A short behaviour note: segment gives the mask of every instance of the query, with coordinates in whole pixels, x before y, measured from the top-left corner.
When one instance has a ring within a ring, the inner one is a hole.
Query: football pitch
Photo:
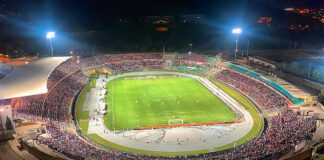
[[[113,80],[106,84],[108,93],[106,96],[105,101],[108,107],[107,110],[108,111],[104,118],[105,125],[111,130],[124,130],[142,127],[148,127],[168,125],[183,124],[195,123],[214,122],[233,121],[237,120],[236,114],[219,99],[206,88],[196,80],[188,77],[155,79],[125,79],[125,77],[121,77]]]

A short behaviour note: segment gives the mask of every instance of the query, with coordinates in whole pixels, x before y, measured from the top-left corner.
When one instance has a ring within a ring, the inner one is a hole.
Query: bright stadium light
[[[242,33],[242,29],[240,28],[234,28],[232,31],[232,33],[236,35],[236,41],[235,39],[236,44],[235,53],[235,60],[236,62],[236,57],[238,50],[238,35]]]
[[[50,43],[51,50],[51,54],[53,57],[53,48],[51,39],[55,38],[55,32],[47,32],[46,38],[49,39]]]
[[[46,34],[47,39],[50,39],[55,38],[55,32],[47,32],[47,36]]]
[[[241,34],[242,33],[242,29],[240,28],[234,28],[232,31],[233,34]]]

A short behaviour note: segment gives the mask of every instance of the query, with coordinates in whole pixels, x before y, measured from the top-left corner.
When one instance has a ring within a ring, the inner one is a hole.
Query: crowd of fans
[[[162,54],[154,53],[150,54],[144,53],[132,53],[128,54],[123,54],[111,55],[99,56],[98,59],[109,68],[114,70],[118,72],[133,71],[143,70],[145,66],[146,67],[150,69],[162,69],[163,63],[163,58]]]
[[[128,54],[111,54],[81,59],[74,57],[58,66],[57,70],[62,71],[67,74],[82,69],[90,68],[98,66],[104,66],[108,68],[117,72],[137,71],[142,70],[146,67],[150,69],[162,69],[163,63],[163,56],[162,54],[154,53],[130,53]]]
[[[210,153],[192,156],[178,156],[170,158],[142,155],[138,155],[126,152],[124,152],[112,149],[108,150],[103,150],[96,147],[82,139],[75,134],[61,129],[51,125],[47,127],[47,133],[51,135],[48,139],[41,136],[38,138],[39,142],[47,145],[51,148],[73,159],[147,159],[250,159],[261,159],[277,157],[293,149],[295,145],[305,140],[310,140],[316,127],[316,123],[313,119],[300,117],[291,110],[287,110],[279,115],[272,117],[268,120],[268,126],[261,136],[253,139],[244,145],[236,147],[226,151]]]
[[[73,159],[262,159],[277,156],[287,152],[292,149],[295,145],[301,142],[312,138],[312,133],[316,128],[316,124],[314,120],[299,116],[293,111],[288,109],[275,116],[268,118],[265,130],[260,136],[255,138],[243,145],[224,151],[204,154],[193,156],[180,156],[169,158],[135,154],[111,149],[107,150],[103,150],[96,147],[84,140],[74,133],[62,129],[51,124],[47,126],[47,132],[51,137],[39,136],[38,141],[63,154]],[[44,94],[13,99],[11,102],[15,116],[34,121],[45,121],[49,122],[56,121],[69,123],[71,120],[70,106],[73,98],[77,92],[81,90],[87,78],[80,69],[98,65],[103,65],[115,71],[132,71],[141,70],[145,67],[157,68],[162,67],[163,60],[161,54],[131,53],[133,54],[126,54],[108,55],[79,60],[75,58],[68,60],[57,67],[50,75],[48,81],[49,94]],[[228,84],[239,90],[247,95],[257,103],[261,107],[268,111],[277,108],[284,108],[286,105],[286,100],[280,94],[263,83],[245,75],[236,72],[231,70],[225,70],[215,75],[215,78]],[[188,59],[194,61],[207,62],[206,56],[192,54],[178,57],[178,59]]]
[[[216,75],[215,78],[228,84],[238,89],[239,90],[244,93],[256,102],[260,106],[266,110],[268,111],[286,106],[287,103],[285,99],[279,93],[272,89],[267,85],[255,79],[251,78],[250,77],[231,70],[223,70],[223,71]]]
[[[103,150],[96,147],[84,140],[79,137],[74,133],[69,132],[61,129],[53,125],[48,125],[46,128],[47,132],[51,137],[38,136],[38,142],[46,145],[52,149],[57,151],[73,159],[79,160],[88,159],[97,159],[102,160],[109,159],[128,160],[135,159],[133,160],[144,159],[166,159],[164,158],[160,158],[152,156],[136,155],[131,153],[114,150],[113,149],[109,150]]]
[[[162,67],[162,54],[133,53],[129,54],[107,55],[82,59],[74,57],[62,63],[53,70],[48,78],[47,88],[49,89],[48,94],[37,95],[13,99],[12,103],[14,114],[17,117],[27,119],[34,121],[59,121],[63,122],[70,121],[69,115],[69,109],[74,96],[81,88],[88,78],[80,70],[85,68],[89,68],[100,65],[104,65],[109,68],[118,72],[135,71],[143,70],[145,66],[148,67],[157,69]]]
[[[12,105],[13,113],[16,118],[20,118],[29,120],[34,121],[41,121],[42,119],[42,103],[44,99],[46,96],[46,94],[42,94],[38,95],[30,96],[18,98],[12,100]]]
[[[215,157],[221,159],[253,159],[278,158],[283,154],[288,152],[295,147],[295,145],[305,140],[310,140],[313,136],[312,132],[314,132],[316,127],[316,121],[310,118],[299,117],[291,110],[287,110],[287,111],[277,116],[272,117],[268,119],[268,126],[261,136],[253,139],[246,144],[232,149],[224,153],[212,156],[212,154],[206,156]]]
[[[53,72],[57,76],[50,75],[53,80],[60,81],[56,84],[52,80],[52,84],[47,94],[43,94],[13,99],[13,103],[12,103],[14,114],[17,117],[34,121],[55,121],[66,122],[71,121],[69,112],[71,103],[74,96],[77,91],[81,90],[82,87],[87,77],[80,71],[78,71],[68,76],[64,77],[65,74],[56,74],[61,72]]]
[[[47,84],[47,88],[50,89],[62,79],[66,76],[68,75],[60,70],[56,69],[54,70],[53,70],[48,78]]]
[[[70,113],[70,105],[72,104],[73,96],[74,98],[76,92],[82,89],[84,83],[80,82],[80,79],[84,76],[81,71],[77,71],[79,72],[76,72],[70,76],[64,79],[57,85],[51,90],[48,92],[50,92],[46,98],[43,107],[44,105],[43,111],[42,109],[43,114],[43,118],[47,118],[48,121],[68,121],[72,119],[69,117]]]
[[[187,61],[200,62],[202,63],[207,62],[208,57],[207,55],[193,54],[182,54],[184,55],[180,55],[174,60],[177,61]]]
[[[214,57],[210,57],[206,55],[192,54],[186,54],[184,55],[179,55],[174,59],[173,63],[173,67],[183,71],[190,71],[198,73],[207,73],[211,68],[211,67],[215,65],[214,63],[209,63],[214,60]]]
[[[208,57],[207,55],[193,54],[183,54],[185,55],[180,55],[176,58],[174,60],[175,63],[179,64],[183,63],[190,64],[199,64],[205,66],[205,65],[209,65],[208,61]]]

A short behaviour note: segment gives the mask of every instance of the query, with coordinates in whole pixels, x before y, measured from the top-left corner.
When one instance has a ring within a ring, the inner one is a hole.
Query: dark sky
[[[231,0],[230,2],[222,0],[0,0],[0,26],[2,29],[0,35],[6,36],[9,35],[15,36],[16,34],[19,36],[42,36],[49,30],[54,30],[61,33],[68,34],[77,34],[95,30],[103,30],[110,27],[115,20],[120,17],[148,16],[157,15],[180,15],[187,14],[222,15],[214,12],[226,9],[226,7],[230,7],[227,12],[237,12],[239,16],[239,10],[244,10],[244,6],[241,0]],[[238,6],[241,6],[237,9],[232,9]]]
[[[115,33],[118,28],[115,22],[118,18],[161,15],[178,15],[203,14],[205,18],[200,29],[202,34],[193,35],[189,38],[180,35],[182,29],[176,30],[174,26],[170,26],[170,31],[168,36],[172,36],[173,31],[177,31],[177,38],[183,38],[183,41],[193,41],[192,39],[198,38],[207,39],[204,37],[197,37],[203,34],[201,31],[206,31],[206,35],[210,40],[219,41],[216,38],[222,39],[221,36],[228,36],[232,27],[240,26],[246,28],[244,34],[252,33],[259,38],[277,41],[271,36],[275,34],[290,37],[278,32],[287,30],[288,23],[295,23],[293,18],[282,11],[281,8],[293,5],[299,5],[302,3],[297,0],[282,0],[0,0],[0,45],[9,43],[13,45],[5,48],[14,48],[28,46],[32,52],[39,52],[32,49],[42,45],[46,49],[48,44],[45,35],[47,31],[54,30],[57,34],[55,49],[68,48],[75,45],[84,46],[90,42],[97,42],[91,45],[93,49],[102,42],[107,42],[101,46],[108,46],[110,42],[117,40],[131,42],[136,41],[128,38],[129,33],[121,36],[124,32]],[[260,16],[266,16],[273,17],[273,24],[277,24],[278,28],[267,28],[265,26],[261,32],[256,23]],[[303,0],[302,5],[309,6],[320,6],[324,3],[316,0]],[[150,33],[152,40],[145,40],[151,42],[162,36],[158,33],[152,32],[142,32],[145,33]],[[93,31],[97,32],[92,36],[82,36]],[[139,26],[135,32],[143,31]],[[292,37],[286,41],[290,41],[295,38]],[[302,21],[296,20],[296,24]],[[60,41],[62,47],[58,46]],[[64,47],[65,44],[72,44]],[[214,33],[215,30],[220,33]],[[202,41],[201,44],[207,43]],[[193,24],[192,28],[196,28]],[[191,33],[189,28],[188,33]],[[208,28],[206,30],[202,27]],[[189,35],[185,33],[182,35]]]
[[[63,29],[70,32],[79,32],[83,30],[89,30],[107,26],[109,26],[109,22],[115,18],[120,17],[138,16],[147,15],[165,15],[188,14],[201,14],[210,15],[217,14],[217,11],[226,8],[231,12],[244,12],[245,6],[247,1],[261,2],[268,5],[285,7],[294,5],[313,6],[319,6],[324,5],[324,0],[0,0],[0,19],[6,16],[5,22],[15,24],[21,22],[33,23],[33,27],[37,26],[41,28],[48,28]],[[7,10],[9,12],[2,13]]]
[[[107,25],[109,25],[109,21],[117,17],[141,16],[150,15],[166,15],[189,14],[211,14],[214,12],[212,11],[224,6],[236,5],[242,1],[236,0],[227,1],[223,0],[6,0],[0,2],[5,5],[4,9],[8,10],[10,13],[6,15],[9,22],[12,14],[16,15],[20,19],[32,22],[37,25],[41,25],[45,27],[62,28],[66,30],[72,30],[77,31],[81,29],[86,29],[86,30]]]

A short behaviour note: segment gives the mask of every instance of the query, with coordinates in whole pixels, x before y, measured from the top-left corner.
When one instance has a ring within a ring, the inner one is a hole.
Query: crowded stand
[[[144,66],[150,69],[162,69],[163,64],[163,60],[162,59],[154,60],[148,59],[150,60],[144,60],[143,63]]]
[[[53,88],[47,96],[43,105],[44,107],[42,111],[43,113],[43,120],[54,121],[67,122],[71,120],[70,116],[69,118],[70,113],[69,109],[72,102],[74,96],[77,91],[81,90],[84,84],[79,81],[79,76],[82,76],[79,71],[66,78]],[[77,75],[74,78],[73,75]]]
[[[90,144],[79,137],[74,133],[62,130],[54,125],[49,125],[46,127],[47,133],[52,136],[48,138],[41,136],[38,137],[38,142],[46,145],[50,148],[65,155],[70,158],[78,160],[89,159],[97,159],[101,160],[108,159],[118,159],[122,160],[137,159],[166,159],[164,158],[160,158],[152,156],[139,155],[135,155],[131,153],[114,150],[113,149],[109,150],[103,150],[96,147]]]
[[[266,159],[266,158],[275,159],[284,154],[290,151],[294,146],[303,141],[311,139],[316,128],[316,121],[310,118],[305,118],[297,116],[297,114],[291,110],[287,110],[279,115],[272,117],[268,119],[268,126],[260,137],[256,137],[247,143],[241,146],[223,152],[217,153],[213,153],[202,155],[205,158],[228,159]]]
[[[111,55],[99,56],[98,59],[102,62],[100,63],[105,64],[105,66],[118,72],[133,71],[143,70],[145,66],[146,67],[150,69],[162,69],[163,63],[163,58],[162,54],[152,53],[153,54],[141,53],[132,53],[128,54],[121,54]]]
[[[206,64],[208,63],[208,57],[207,55],[193,54],[185,54],[183,55],[179,55],[174,61],[179,63],[183,63],[192,62]]]
[[[179,55],[174,59],[173,67],[174,67],[179,70],[186,71],[190,71],[198,73],[204,73],[208,72],[211,68],[211,66],[215,66],[213,65],[215,64],[211,63],[215,58],[216,57],[210,57],[206,55],[192,54],[186,54],[182,55],[183,54]]]
[[[12,108],[13,106],[14,115],[18,118],[27,119],[33,121],[52,121],[69,122],[71,121],[69,109],[73,98],[76,92],[82,89],[83,85],[87,78],[81,71],[77,71],[69,76],[65,77],[62,76],[62,74],[54,74],[59,76],[57,77],[50,75],[50,77],[56,77],[52,79],[58,79],[59,82],[51,86],[52,87],[47,94],[36,95],[32,96],[24,97],[13,99]],[[63,77],[62,79],[59,79],[59,77]],[[60,73],[58,72],[52,72],[55,73]]]
[[[60,70],[61,71],[65,74],[70,74],[81,69],[80,62],[77,57],[73,57],[71,58],[59,65],[56,69],[56,70]],[[82,61],[85,62],[86,64],[86,61]]]
[[[12,105],[13,113],[16,118],[26,119],[32,121],[41,121],[42,119],[42,103],[44,99],[46,94],[42,94],[40,95],[36,95],[18,98],[12,100]]]
[[[96,58],[98,57],[89,57],[91,58],[81,59],[80,62],[81,67],[80,65],[80,67],[84,69],[86,68],[102,65],[102,63]]]
[[[224,82],[236,88],[247,95],[256,102],[263,108],[268,111],[272,111],[274,109],[278,108],[285,107],[287,103],[285,99],[279,93],[272,89],[267,85],[255,79],[249,77],[240,73],[230,70],[223,70],[223,71],[216,75],[215,77],[216,79]]]
[[[52,137],[46,138],[41,136],[38,138],[39,142],[47,145],[51,148],[73,159],[85,159],[89,158],[98,159],[151,159],[253,159],[251,160],[277,157],[291,150],[297,144],[305,140],[310,140],[312,137],[316,127],[316,121],[310,118],[299,117],[291,110],[287,110],[287,111],[277,116],[271,117],[268,121],[268,126],[261,136],[255,138],[243,145],[224,151],[191,156],[180,156],[169,158],[142,155],[138,155],[111,149],[109,150],[102,150],[90,144],[79,137],[75,134],[61,129],[52,125],[47,126],[47,133]]]
[[[70,121],[67,111],[73,98],[75,93],[80,90],[88,78],[80,70],[84,68],[92,67],[105,64],[105,66],[118,72],[135,71],[144,70],[144,64],[151,68],[161,68],[163,60],[161,54],[132,53],[130,54],[126,54],[108,55],[83,59],[79,59],[75,57],[69,59],[58,66],[53,70],[48,78],[47,87],[50,93],[13,99],[12,105],[15,116],[20,118],[27,119],[34,121],[47,121],[51,120],[56,121]]]
[[[51,72],[50,76],[48,78],[47,84],[47,88],[50,89],[57,83],[66,76],[68,75],[66,74],[60,70],[56,69],[55,70]]]
[[[146,67],[152,69],[162,69],[163,59],[161,54],[130,53],[132,54],[126,54],[106,55],[84,59],[80,59],[72,58],[59,65],[51,74],[48,79],[48,85],[49,93],[13,99],[10,103],[13,105],[13,113],[15,117],[35,121],[49,122],[46,128],[49,137],[43,136],[38,136],[38,142],[46,145],[50,148],[71,158],[80,160],[87,159],[253,159],[261,159],[278,156],[288,152],[297,144],[303,141],[311,139],[316,126],[316,121],[310,118],[306,118],[299,116],[290,109],[283,111],[278,114],[267,119],[267,125],[261,135],[242,145],[228,150],[203,154],[192,156],[179,156],[171,158],[160,157],[145,155],[137,155],[132,153],[111,149],[104,150],[94,146],[80,137],[75,133],[63,129],[58,126],[51,123],[53,121],[71,123],[70,112],[72,101],[77,92],[83,88],[88,77],[84,75],[81,69],[93,66],[103,65],[108,68],[118,72],[122,72],[143,70]],[[231,70],[226,69],[215,75],[214,78],[225,83],[230,85],[248,96],[260,107],[268,111],[277,108],[282,108],[287,106],[286,99],[280,94],[272,89],[267,85],[250,77]],[[191,54],[189,55],[180,55],[175,62],[191,61],[207,63],[207,56]]]
[[[116,72],[120,72],[135,71],[143,70],[143,66],[142,62],[137,60],[133,60],[133,61],[114,62],[111,62],[105,65],[109,68],[114,68],[112,69],[116,71]]]

